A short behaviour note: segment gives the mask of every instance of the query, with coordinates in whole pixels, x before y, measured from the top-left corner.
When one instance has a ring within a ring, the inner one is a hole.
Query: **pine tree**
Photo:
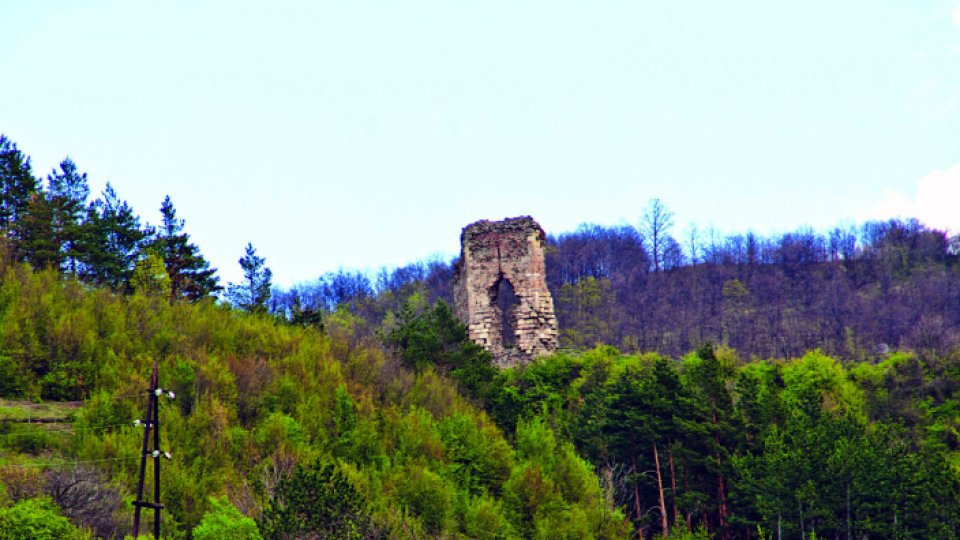
[[[222,289],[217,278],[215,268],[211,268],[195,244],[190,243],[188,234],[184,232],[184,220],[177,218],[176,209],[168,195],[161,204],[162,222],[151,246],[162,258],[171,280],[171,300],[182,298],[196,300],[204,298]]]
[[[281,480],[274,495],[259,520],[259,529],[267,539],[303,538],[334,538],[355,539],[368,538],[372,531],[369,506],[363,496],[353,485],[339,466],[333,463],[317,461],[308,466],[298,465],[292,475]]]
[[[60,171],[53,170],[47,177],[47,188],[46,197],[51,209],[52,225],[54,235],[60,254],[59,261],[63,270],[76,274],[78,270],[78,260],[81,256],[80,249],[83,222],[86,202],[90,192],[86,173],[79,173],[75,163],[68,156],[60,165]]]
[[[255,313],[267,313],[267,303],[271,295],[271,289],[272,271],[265,266],[265,259],[256,255],[256,249],[248,242],[244,256],[238,261],[244,273],[244,280],[239,284],[230,283],[227,294],[228,300],[235,306],[248,312]]]
[[[21,236],[17,229],[17,224],[26,212],[33,196],[37,190],[37,182],[31,171],[30,159],[19,150],[16,145],[4,135],[0,135],[0,232],[17,241]]]
[[[20,246],[19,257],[37,268],[51,267],[76,273],[79,244],[85,203],[89,193],[86,174],[80,174],[71,159],[67,158],[60,165],[60,171],[53,170],[47,177],[47,190],[42,190],[39,185],[31,196],[25,213],[21,215],[15,227],[18,232]]]
[[[43,192],[35,191],[30,197],[24,212],[22,212],[14,225],[14,229],[18,244],[17,256],[22,261],[30,263],[34,268],[40,269],[50,267],[59,268],[59,252],[56,234],[53,225],[53,209],[49,201]]]
[[[141,230],[140,221],[126,201],[121,200],[108,182],[102,197],[89,205],[81,237],[82,251],[82,261],[79,274],[86,282],[125,291],[128,287],[144,240],[150,231]]]

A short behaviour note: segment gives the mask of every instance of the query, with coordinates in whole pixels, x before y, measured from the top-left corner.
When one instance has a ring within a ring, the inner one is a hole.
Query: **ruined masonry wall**
[[[481,221],[465,226],[461,235],[461,258],[457,264],[454,285],[455,312],[467,326],[470,339],[492,353],[496,366],[507,367],[525,363],[536,357],[556,350],[558,346],[558,329],[552,297],[547,287],[544,250],[546,242],[544,230],[531,218],[527,216],[495,222]],[[501,279],[507,280],[512,286],[517,299],[516,307],[509,313],[501,313],[496,301],[497,288]],[[515,347],[505,347],[502,333],[504,316],[511,317]]]

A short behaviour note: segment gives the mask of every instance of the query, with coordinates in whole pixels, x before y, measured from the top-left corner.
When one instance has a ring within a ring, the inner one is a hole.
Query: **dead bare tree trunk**
[[[659,496],[660,507],[662,527],[662,537],[666,539],[669,533],[663,486],[661,474],[657,446],[655,442],[653,445],[653,450]]]
[[[677,506],[677,494],[676,479],[672,446],[672,441],[668,441],[668,454],[670,474],[672,498],[673,514],[673,521],[675,524],[679,517]]]
[[[643,540],[643,536],[641,524],[642,514],[639,494],[638,483],[634,481],[634,497],[635,513],[637,521],[637,535],[639,540]],[[636,456],[633,456],[632,461],[634,474],[637,474]]]

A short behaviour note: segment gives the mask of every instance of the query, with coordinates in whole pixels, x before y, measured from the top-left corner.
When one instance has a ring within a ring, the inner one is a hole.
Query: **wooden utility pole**
[[[160,457],[170,458],[170,454],[159,450],[159,396],[165,393],[158,385],[158,372],[157,363],[154,361],[150,384],[145,420],[141,423],[144,427],[144,433],[137,491],[137,498],[133,503],[135,508],[133,537],[137,538],[139,536],[141,508],[150,508],[154,509],[153,532],[154,538],[160,540],[160,512],[163,506],[160,502]],[[148,458],[152,459],[154,466],[154,478],[153,482],[154,494],[152,502],[144,501],[143,496],[146,471],[146,465]],[[170,391],[168,395],[172,399],[175,395]],[[151,432],[153,436],[151,445]]]

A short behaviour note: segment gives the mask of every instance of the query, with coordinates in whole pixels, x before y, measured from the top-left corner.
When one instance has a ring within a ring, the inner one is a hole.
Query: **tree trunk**
[[[662,529],[662,537],[666,539],[669,533],[668,524],[668,519],[666,511],[664,493],[661,474],[657,446],[654,442],[653,448],[659,497],[661,515]]]
[[[723,474],[721,470],[722,463],[720,451],[721,445],[718,435],[714,434],[714,438],[716,446],[715,453],[715,457],[718,470],[718,483],[717,487],[718,491],[719,509],[719,528],[724,529],[727,525],[728,510],[725,498],[725,484]],[[712,416],[712,421],[714,425],[718,425],[718,420],[715,413]]]
[[[718,477],[717,481],[718,497],[720,505],[719,510],[719,522],[720,528],[724,528],[727,526],[728,510],[725,498],[725,483],[723,474],[720,468],[722,464],[721,456],[719,450],[720,444],[719,437],[715,437],[717,448],[715,455],[716,462],[718,467]]]
[[[637,535],[639,540],[643,540],[643,537],[641,523],[642,514],[638,488],[638,484],[635,480],[634,485],[634,493],[635,513],[637,521]],[[633,456],[632,461],[634,474],[637,474],[636,456]]]
[[[670,472],[673,512],[673,522],[675,523],[680,518],[677,510],[677,492],[675,472],[674,461],[672,449],[672,440],[668,448],[668,453]]]
[[[846,486],[846,536],[847,540],[852,540],[852,526],[851,521],[850,498],[850,482],[848,482]]]
[[[799,505],[800,531],[801,529],[801,540],[805,540],[805,533],[803,515],[803,511],[802,502],[800,502]]]

